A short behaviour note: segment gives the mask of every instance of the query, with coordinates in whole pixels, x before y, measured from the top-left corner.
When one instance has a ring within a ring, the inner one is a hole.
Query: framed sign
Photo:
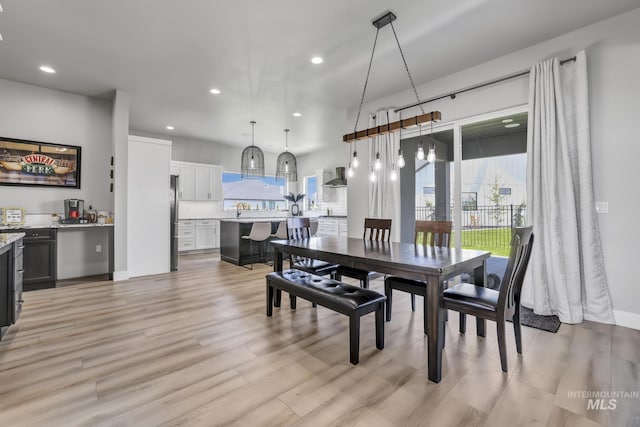
[[[2,208],[1,213],[1,219],[2,225],[23,225],[25,218],[25,210],[21,208]]]
[[[81,147],[15,139],[0,137],[0,185],[37,186],[80,188],[80,171]]]

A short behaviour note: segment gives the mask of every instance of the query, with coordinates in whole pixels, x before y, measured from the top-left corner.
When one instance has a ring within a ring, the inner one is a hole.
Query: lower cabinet
[[[347,236],[347,218],[336,218],[318,217],[318,227],[317,236]]]
[[[208,219],[200,219],[196,220],[179,220],[179,251],[201,250],[219,248],[220,246],[220,240],[219,235],[220,225],[218,220]]]
[[[0,339],[10,325],[15,324],[22,310],[23,252],[23,240],[20,239],[0,249]]]

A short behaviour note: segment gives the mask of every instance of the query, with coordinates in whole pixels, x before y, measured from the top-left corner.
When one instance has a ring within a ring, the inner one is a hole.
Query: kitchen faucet
[[[241,214],[241,210],[242,206],[239,202],[237,205],[237,211],[236,215],[237,219]]]

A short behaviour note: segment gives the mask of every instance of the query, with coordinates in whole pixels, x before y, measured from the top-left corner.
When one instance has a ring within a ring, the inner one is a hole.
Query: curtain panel
[[[577,53],[575,61],[560,65],[557,57],[532,66],[530,77],[528,138],[527,147],[527,173],[528,221],[534,228],[535,242],[522,292],[522,304],[533,309],[535,313],[545,315],[556,314],[563,323],[581,323],[583,319],[606,323],[614,323],[610,296],[605,272],[593,189],[587,69],[585,52]]]

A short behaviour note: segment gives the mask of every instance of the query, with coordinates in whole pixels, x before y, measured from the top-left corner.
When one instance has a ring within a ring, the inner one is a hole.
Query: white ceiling
[[[91,96],[105,96],[117,88],[130,92],[131,99],[130,128],[148,132],[202,139],[242,146],[250,143],[250,120],[256,120],[256,143],[269,151],[280,151],[284,144],[284,127],[290,128],[289,149],[297,154],[321,148],[329,140],[349,131],[353,125],[345,122],[347,108],[358,106],[375,32],[370,20],[391,9],[398,17],[394,24],[416,85],[486,61],[640,6],[640,0],[311,0],[231,1],[197,0],[0,0],[5,12],[0,14],[0,78]],[[390,27],[381,29],[367,94],[369,100],[410,88]],[[37,68],[43,64],[54,66],[58,74],[47,75]],[[309,63],[313,55],[321,55],[326,61],[318,66]],[[217,97],[208,92],[214,86],[223,92]],[[164,130],[168,123],[176,127],[172,133]],[[294,111],[302,112],[302,118],[291,117]]]

